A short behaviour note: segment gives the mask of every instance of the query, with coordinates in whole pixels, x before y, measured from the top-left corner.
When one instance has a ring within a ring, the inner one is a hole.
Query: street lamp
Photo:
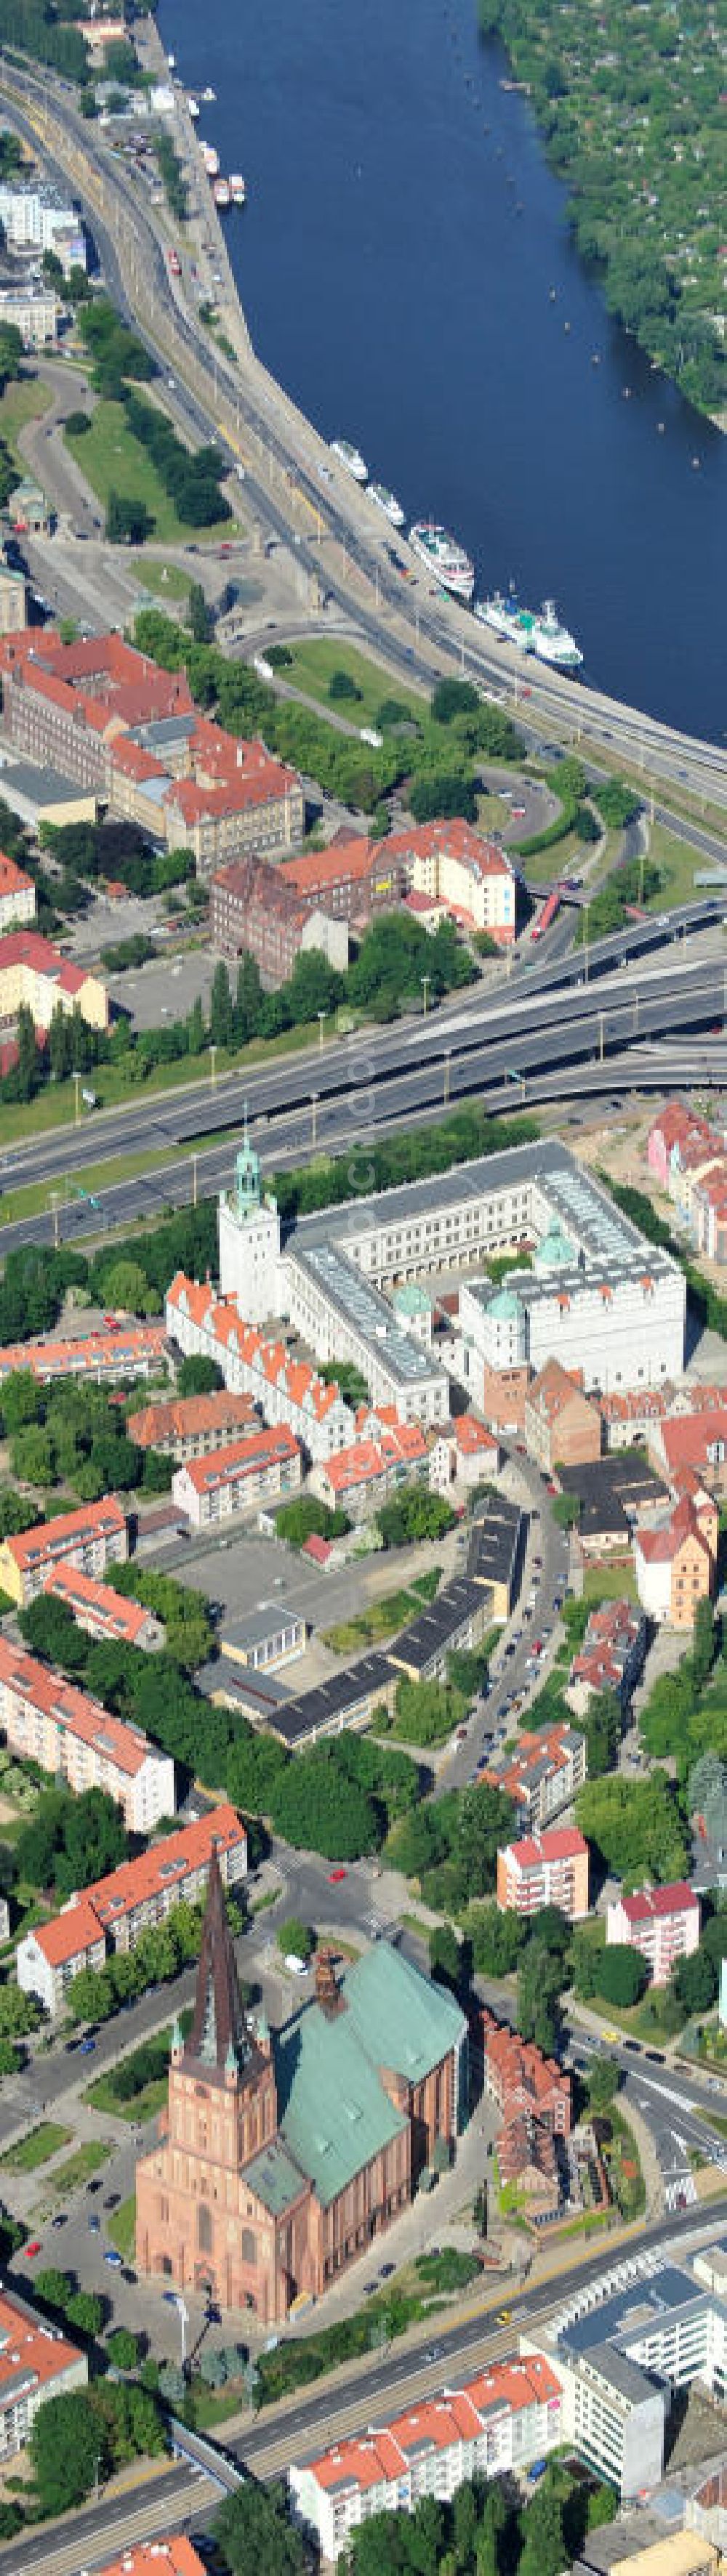
[[[317,1093],[311,1092],[311,1149],[315,1151],[317,1136],[317,1113],[318,1097]]]
[[[447,1105],[450,1099],[451,1079],[451,1059],[452,1051],[450,1047],[445,1051],[444,1072],[444,1104]]]
[[[81,1073],[73,1069],[72,1078],[75,1088],[75,1125],[81,1124],[80,1090],[81,1078]]]
[[[209,1050],[211,1062],[211,1073],[210,1075],[211,1087],[214,1091],[216,1087],[216,1060],[217,1044],[211,1041]]]
[[[427,996],[429,984],[431,980],[430,976],[426,975],[421,975],[420,980],[423,992],[423,1015],[426,1016],[427,1010]]]
[[[323,1052],[324,1038],[324,1026],[327,1013],[323,1010],[318,1010],[317,1015],[319,1027],[319,1052]]]

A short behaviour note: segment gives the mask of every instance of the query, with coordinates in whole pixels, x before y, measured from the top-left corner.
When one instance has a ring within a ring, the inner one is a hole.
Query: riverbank
[[[701,18],[673,29],[644,10],[624,12],[618,0],[603,0],[596,18],[587,0],[573,0],[550,21],[536,0],[478,0],[478,26],[483,41],[499,34],[519,82],[527,88],[551,166],[568,187],[568,218],[577,248],[601,286],[608,310],[697,411],[723,430],[727,424],[727,358],[716,319],[724,310],[725,256],[716,222],[723,181],[723,69],[720,46]]]

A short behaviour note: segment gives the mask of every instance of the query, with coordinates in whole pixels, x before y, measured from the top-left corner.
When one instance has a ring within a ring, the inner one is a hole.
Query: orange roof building
[[[497,1902],[500,1910],[513,1910],[528,1919],[547,1905],[556,1905],[571,1923],[585,1919],[589,1910],[589,1851],[587,1842],[576,1827],[557,1827],[538,1834],[528,1835],[497,1852]]]
[[[332,1509],[341,1508],[356,1523],[368,1517],[395,1492],[398,1485],[416,1478],[428,1478],[429,1454],[427,1442],[419,1424],[396,1423],[382,1430],[379,1440],[361,1440],[335,1453],[312,1471],[310,1488]]]
[[[540,2354],[496,2363],[459,2387],[419,2401],[382,2428],[341,2440],[303,2467],[293,2466],[287,2475],[294,2518],[317,2536],[322,2556],[333,2563],[344,2549],[352,2532],[375,2512],[413,2509],[429,2493],[448,2501],[465,2480],[520,2471],[556,2446],[563,2436],[563,2398],[557,2374]]]
[[[0,1585],[21,1608],[43,1589],[50,1575],[60,1563],[67,1563],[95,1577],[104,1575],[108,1563],[124,1561],[128,1553],[126,1519],[119,1501],[111,1494],[98,1501],[32,1526],[29,1530],[4,1540],[0,1549]]]
[[[232,1807],[225,1803],[152,1845],[149,1850],[92,1885],[70,1902],[54,1920],[35,1927],[17,1946],[17,1976],[22,1990],[36,1994],[52,2017],[63,2009],[69,1985],[82,1968],[103,1968],[108,1951],[132,1952],[142,1932],[163,1922],[176,1903],[198,1904],[206,1892],[213,1846],[225,1887],[235,1887],[247,1874],[247,1838],[245,1828]]]
[[[173,1457],[177,1463],[206,1455],[256,1424],[256,1408],[250,1395],[234,1395],[224,1389],[209,1394],[152,1403],[127,1418],[127,1436],[142,1450],[152,1449]]]
[[[0,1347],[0,1384],[8,1375],[20,1370],[29,1370],[38,1383],[50,1383],[59,1378],[75,1377],[101,1384],[129,1378],[148,1378],[168,1366],[168,1337],[164,1324],[148,1322],[140,1325],[121,1325],[113,1330],[99,1330],[87,1335],[59,1339],[46,1335],[30,1342]]]
[[[76,1793],[94,1787],[103,1788],[120,1805],[127,1829],[147,1834],[176,1808],[174,1762],[152,1746],[140,1728],[113,1715],[87,1693],[68,1683],[55,1668],[30,1655],[2,1635],[0,1639],[0,1726],[12,1751],[37,1762],[42,1769],[65,1780]]]
[[[248,1505],[282,1499],[300,1488],[302,1474],[300,1449],[290,1429],[282,1424],[273,1429],[253,1431],[236,1441],[178,1467],[172,1481],[172,1498],[195,1528],[208,1527]]]
[[[0,2452],[4,2460],[25,2448],[39,2407],[49,2398],[68,2394],[86,2386],[88,2378],[87,2358],[58,2327],[36,2314],[29,2302],[4,2290],[0,2294]]]
[[[69,1610],[82,1630],[99,1640],[125,1643],[144,1651],[161,1648],[165,1641],[165,1629],[162,1622],[142,1603],[126,1598],[112,1587],[100,1583],[73,1566],[62,1564],[54,1568],[43,1588],[45,1592],[59,1599]]]
[[[209,1283],[198,1283],[179,1272],[171,1282],[166,1301],[166,1328],[184,1354],[201,1353],[217,1361],[229,1391],[247,1395],[268,1424],[286,1424],[307,1455],[315,1461],[327,1458],[354,1437],[355,1418],[335,1382],[329,1383],[307,1364],[292,1361],[285,1344],[267,1340],[257,1327],[242,1319],[233,1298],[219,1298]]]
[[[98,2576],[204,2576],[207,2562],[203,2561],[187,2534],[177,2533],[162,2539],[125,2544],[122,2554],[98,2568]]]
[[[650,1523],[636,1524],[633,1540],[634,1565],[639,1599],[648,1618],[677,1629],[692,1630],[697,1601],[712,1596],[715,1589],[719,1518],[715,1503],[698,1489],[693,1499],[687,1492],[669,1510]]]
[[[33,923],[36,915],[36,891],[34,880],[11,859],[0,851],[0,933]]]

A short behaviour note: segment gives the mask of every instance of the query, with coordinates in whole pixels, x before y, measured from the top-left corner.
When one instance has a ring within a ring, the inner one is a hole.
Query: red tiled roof
[[[83,1505],[72,1511],[34,1525],[27,1531],[7,1539],[3,1543],[17,1565],[23,1567],[62,1551],[75,1542],[80,1545],[97,1536],[118,1536],[125,1528],[125,1515],[115,1496],[107,1495],[95,1504]]]
[[[656,1918],[667,1918],[687,1912],[699,1911],[699,1897],[687,1882],[681,1881],[647,1888],[621,1898],[621,1904],[629,1922],[634,1925]]]
[[[557,1861],[588,1855],[588,1844],[577,1828],[573,1827],[544,1829],[541,1835],[524,1837],[509,1846],[510,1855],[515,1865],[522,1869],[534,1868]]]
[[[237,1480],[238,1472],[254,1471],[255,1467],[299,1456],[298,1445],[293,1434],[285,1424],[270,1429],[256,1431],[247,1437],[211,1452],[199,1459],[187,1461],[177,1472],[181,1478],[187,1477],[198,1495],[214,1486]]]

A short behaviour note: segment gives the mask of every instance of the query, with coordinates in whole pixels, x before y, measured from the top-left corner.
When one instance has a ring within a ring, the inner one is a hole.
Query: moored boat
[[[401,528],[405,521],[405,514],[395,496],[388,488],[379,483],[371,483],[369,487],[369,496],[379,509],[383,511],[393,526]]]
[[[443,528],[433,521],[414,523],[409,532],[409,543],[413,551],[439,584],[455,596],[469,602],[474,588],[474,566],[461,545]]]
[[[360,453],[349,440],[338,438],[331,441],[331,451],[359,484],[366,484],[368,470],[365,462]]]

